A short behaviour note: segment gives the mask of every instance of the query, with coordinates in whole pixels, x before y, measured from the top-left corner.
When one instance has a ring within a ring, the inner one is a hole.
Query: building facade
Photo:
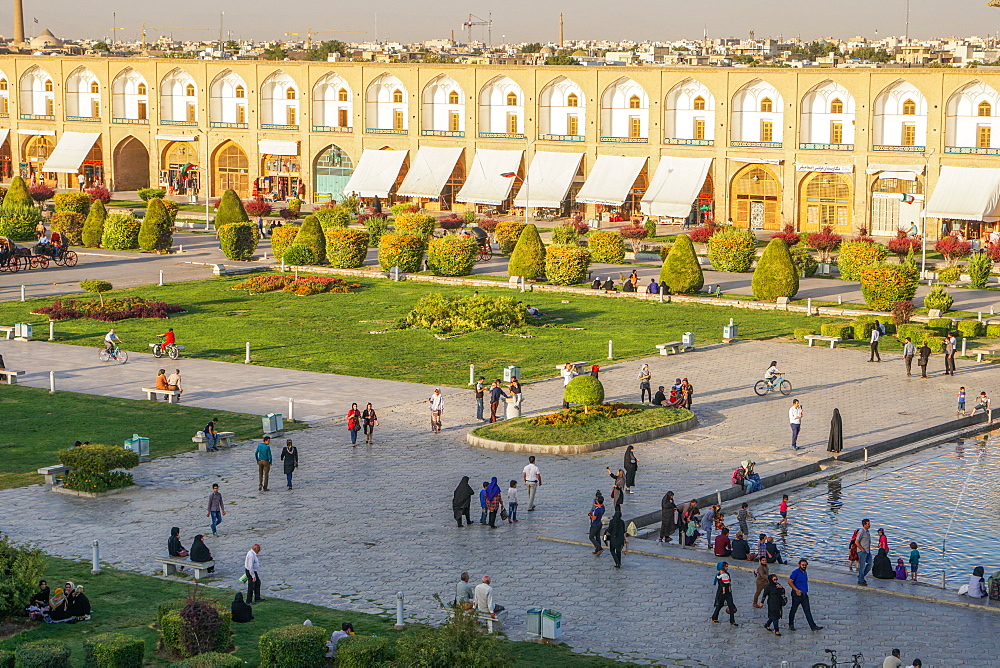
[[[724,221],[751,228],[777,230],[788,224],[807,233],[828,226],[843,234],[863,227],[884,236],[920,220],[940,178],[953,168],[993,169],[1000,149],[1000,74],[972,69],[834,69],[470,66],[433,64],[336,63],[4,56],[0,57],[0,131],[8,130],[0,149],[0,176],[33,175],[64,187],[75,186],[78,173],[121,191],[162,183],[177,192],[217,196],[230,187],[246,198],[256,193],[296,194],[317,202],[340,199],[348,186],[362,195],[395,198],[398,191],[442,209],[478,205],[508,210],[518,199],[535,207],[581,210],[585,216],[638,212]],[[928,236],[955,229],[974,239],[994,229],[995,212],[984,208],[981,214],[928,208]],[[542,169],[529,168],[538,153],[575,154],[539,162],[571,171],[548,183]],[[372,155],[377,150],[402,151],[390,160]],[[995,203],[998,193],[971,193]]]

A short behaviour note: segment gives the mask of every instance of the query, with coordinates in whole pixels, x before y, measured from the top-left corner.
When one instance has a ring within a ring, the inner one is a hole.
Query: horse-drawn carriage
[[[0,272],[5,271],[15,272],[35,268],[48,268],[50,262],[60,266],[75,266],[79,260],[77,254],[71,250],[64,236],[57,232],[53,232],[52,239],[44,243],[37,243],[33,249],[17,245],[6,237],[0,237]]]
[[[63,234],[53,231],[50,240],[46,243],[38,243],[34,248],[34,257],[39,257],[52,260],[57,266],[67,266],[71,267],[76,265],[78,261],[78,257],[76,252],[72,251],[67,240]]]

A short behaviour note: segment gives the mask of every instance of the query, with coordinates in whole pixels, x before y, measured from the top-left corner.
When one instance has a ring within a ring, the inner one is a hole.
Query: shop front
[[[922,226],[921,220],[924,203],[924,165],[906,165],[872,164],[865,169],[867,174],[874,177],[870,185],[871,202],[869,231],[875,236],[894,237],[899,229],[909,230],[915,223],[919,230]]]
[[[84,177],[84,186],[88,188],[104,184],[104,162],[99,133],[63,132],[55,147],[50,151],[41,168],[42,173],[55,175],[64,174],[63,179],[54,178],[49,182],[49,186],[74,189],[78,188],[80,176]]]
[[[180,195],[197,196],[201,186],[200,158],[195,136],[188,137],[182,135],[170,140],[163,151],[163,157],[159,174],[159,187],[167,189],[169,195]]]
[[[298,142],[294,141],[265,139],[259,141],[259,151],[261,155],[261,176],[255,181],[253,195],[272,201],[285,201],[290,197],[304,198],[305,194],[305,184],[301,178],[301,165]]]
[[[599,155],[590,174],[576,197],[577,203],[594,205],[592,212],[595,217],[604,222],[623,222],[629,220],[632,215],[640,213],[640,204],[648,186],[647,158],[643,157],[631,157]],[[585,217],[590,214],[587,210],[581,207]]]
[[[0,140],[0,180],[7,181],[13,177],[12,165],[11,144],[8,129],[1,129],[2,140]]]
[[[229,140],[220,145],[216,150],[213,162],[213,171],[212,188],[214,196],[221,196],[224,191],[232,189],[241,198],[245,199],[250,197],[251,193],[250,187],[251,183],[249,173],[249,161],[246,153],[236,142]]]
[[[21,152],[22,160],[19,165],[19,175],[31,184],[48,183],[54,186],[56,182],[56,174],[43,172],[42,168],[55,147],[54,131],[23,131],[19,130],[19,134],[24,133],[29,135],[24,141]]]
[[[853,230],[853,165],[816,165],[796,164],[797,173],[804,174],[799,187],[799,231],[809,233],[819,232],[826,227],[830,227],[835,234],[851,234]]]
[[[942,166],[937,182],[927,204],[926,217],[939,219],[940,227],[935,231],[941,236],[952,236],[972,242],[974,250],[987,243],[994,232],[1000,232],[1000,168],[975,168]],[[928,236],[932,235],[930,222],[928,220]]]
[[[730,216],[735,226],[755,230],[772,230],[777,231],[781,229],[781,206],[782,188],[781,183],[771,164],[755,164],[748,164],[737,171],[732,180],[730,199]]]
[[[348,155],[340,147],[331,144],[321,151],[315,161],[313,169],[313,203],[337,202],[344,197],[344,189],[350,179],[354,169],[353,163]]]
[[[701,206],[706,206],[710,212],[712,187],[709,173],[712,165],[712,158],[700,158],[669,156],[664,155],[659,158],[659,162],[648,189],[641,202],[642,214],[672,221],[682,221],[686,227],[703,218]]]

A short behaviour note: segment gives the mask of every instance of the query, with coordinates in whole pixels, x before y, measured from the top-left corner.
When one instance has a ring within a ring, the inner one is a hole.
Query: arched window
[[[456,105],[460,103],[459,94],[454,90],[449,93],[448,100],[449,105]]]
[[[45,81],[44,88],[45,88],[45,92],[52,92],[53,90],[53,81],[50,79]]]
[[[760,107],[760,112],[767,113],[771,113],[773,110],[773,101],[769,98],[766,97],[761,100]]]
[[[629,109],[641,109],[641,102],[640,98],[636,95],[632,95],[629,100]]]
[[[507,106],[517,106],[518,103],[517,94],[513,92],[509,92],[506,98]]]
[[[701,96],[699,96],[694,99],[693,104],[693,110],[700,111],[704,111],[706,108],[706,100]]]
[[[902,107],[902,115],[916,115],[916,103],[912,99],[908,99],[903,102]]]
[[[992,107],[989,102],[984,100],[978,106],[978,116],[983,117],[988,117],[992,115]]]
[[[243,86],[242,85],[238,85],[235,89],[235,97],[238,98],[245,98],[245,90]]]
[[[195,94],[195,88],[193,84],[190,83],[186,85],[185,91],[185,95],[189,97],[194,96]]]
[[[295,87],[288,87],[286,90],[286,99],[291,100],[297,99],[296,98],[296,92],[294,88]]]
[[[835,98],[835,99],[831,101],[830,108],[830,114],[842,114],[844,110],[843,102],[839,98]]]
[[[345,88],[341,88],[338,92],[338,101],[344,102],[348,101],[348,93]]]
[[[567,107],[579,107],[579,101],[578,96],[574,93],[570,93],[567,97]]]
[[[94,94],[98,94],[100,89],[99,88],[99,84],[96,82],[92,82],[90,86],[90,92]]]
[[[4,91],[8,90],[8,81],[4,78],[5,79],[0,79],[0,90]]]
[[[401,90],[397,89],[393,91],[392,98],[393,103],[400,104],[398,103],[403,103],[403,94]]]
[[[137,94],[140,95],[146,95],[147,93],[147,88],[145,84],[143,83],[139,83],[137,87]]]

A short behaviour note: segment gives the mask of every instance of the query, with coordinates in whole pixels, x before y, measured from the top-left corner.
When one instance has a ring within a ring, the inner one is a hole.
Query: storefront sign
[[[854,165],[829,165],[800,163],[796,163],[796,171],[801,172],[841,173],[845,174],[854,172]]]

